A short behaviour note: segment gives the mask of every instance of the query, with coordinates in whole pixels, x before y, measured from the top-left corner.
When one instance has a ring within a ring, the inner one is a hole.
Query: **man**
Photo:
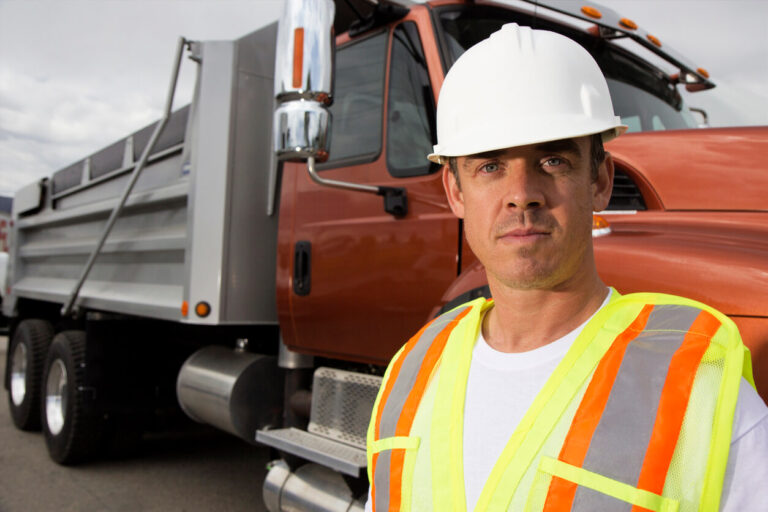
[[[601,282],[595,267],[591,238],[592,212],[606,209],[612,187],[613,167],[601,144],[626,130],[614,114],[604,77],[588,52],[566,37],[511,24],[467,51],[452,67],[443,84],[438,105],[438,143],[429,159],[444,163],[443,180],[451,210],[463,220],[467,240],[486,270],[493,301],[475,300],[441,316],[423,328],[392,359],[374,408],[368,438],[370,492],[367,510],[548,510],[758,510],[768,502],[768,410],[752,388],[748,354],[732,321],[717,311],[687,299],[656,294],[620,295]]]

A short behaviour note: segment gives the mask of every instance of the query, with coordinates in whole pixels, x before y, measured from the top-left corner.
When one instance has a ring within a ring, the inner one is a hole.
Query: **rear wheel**
[[[45,367],[43,383],[43,400],[41,406],[43,429],[50,458],[58,463],[67,465],[83,461],[91,457],[100,445],[103,422],[96,405],[93,388],[88,386],[86,379],[86,336],[84,331],[65,331],[56,335],[50,347]]]
[[[41,425],[40,420],[40,408],[41,380],[48,349],[53,337],[53,328],[48,321],[37,319],[27,319],[20,322],[13,334],[8,353],[8,398],[12,419],[17,428],[24,430],[39,430]]]

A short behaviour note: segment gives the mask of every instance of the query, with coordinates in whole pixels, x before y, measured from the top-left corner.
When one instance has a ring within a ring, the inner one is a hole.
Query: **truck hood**
[[[665,210],[756,211],[768,211],[768,126],[665,131],[626,134],[607,144],[606,149],[613,155],[618,167],[625,168],[629,174],[642,176],[656,193]]]

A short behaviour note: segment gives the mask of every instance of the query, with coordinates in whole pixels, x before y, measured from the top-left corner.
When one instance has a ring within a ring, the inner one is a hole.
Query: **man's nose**
[[[521,162],[511,166],[511,171],[507,175],[504,184],[506,190],[505,201],[508,208],[524,210],[544,206],[545,199],[539,177],[536,171],[529,166]]]

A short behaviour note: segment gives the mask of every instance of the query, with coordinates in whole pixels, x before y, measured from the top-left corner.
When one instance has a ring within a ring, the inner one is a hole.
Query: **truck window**
[[[542,18],[534,18],[525,13],[478,6],[468,8],[444,7],[439,12],[444,61],[448,68],[468,48],[487,37],[506,23],[512,22],[561,33],[573,39],[587,49],[595,59],[606,77],[616,113],[629,128],[628,132],[696,128],[696,121],[684,104],[678,90],[665,79],[659,78],[656,69],[622,48],[601,40],[597,40],[580,30],[557,24]]]
[[[437,170],[439,166],[428,161],[425,156],[431,152],[435,139],[434,115],[435,111],[434,98],[427,71],[426,62],[416,26],[414,22],[404,22],[393,30],[387,114],[387,168],[393,177],[407,177],[428,174]]]
[[[382,114],[387,33],[383,32],[358,42],[354,42],[338,49],[336,53],[336,69],[334,91],[334,102],[330,109],[332,115],[331,130],[331,142],[329,162],[333,163],[335,167],[368,161],[375,159],[381,151]],[[320,169],[331,167],[326,164]]]

